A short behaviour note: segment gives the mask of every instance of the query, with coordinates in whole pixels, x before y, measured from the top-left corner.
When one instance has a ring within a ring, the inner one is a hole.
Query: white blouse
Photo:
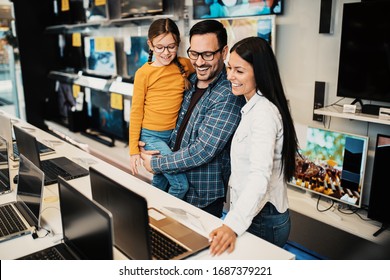
[[[247,230],[251,224],[252,220],[260,211],[267,202],[271,202],[281,214],[288,209],[287,188],[283,178],[283,172],[281,172],[281,155],[283,144],[283,126],[281,116],[276,106],[258,92],[245,104],[241,111],[242,118],[232,140],[231,151],[231,165],[232,173],[229,181],[230,193],[230,209],[224,221],[225,224],[231,228],[239,235],[243,234]]]

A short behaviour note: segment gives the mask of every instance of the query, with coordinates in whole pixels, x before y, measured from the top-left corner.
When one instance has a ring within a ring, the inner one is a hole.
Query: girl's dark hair
[[[152,40],[158,36],[165,34],[172,34],[173,37],[178,47],[181,41],[180,36],[180,32],[175,22],[168,18],[165,19],[161,18],[153,21],[149,28],[148,33],[148,38],[152,43]],[[185,90],[189,89],[191,85],[185,72],[184,66],[180,62],[176,54],[173,61],[178,67],[182,76],[183,76],[185,83]],[[153,50],[150,48],[149,53],[148,63],[152,61],[153,54]]]
[[[235,52],[243,59],[253,66],[256,85],[257,89],[262,93],[262,95],[275,105],[278,109],[282,118],[284,135],[283,136],[282,161],[282,170],[284,170],[284,178],[287,182],[293,177],[295,170],[295,157],[297,152],[298,142],[293,122],[283,88],[276,59],[272,49],[267,41],[258,37],[248,37],[238,42],[231,48],[230,53]]]

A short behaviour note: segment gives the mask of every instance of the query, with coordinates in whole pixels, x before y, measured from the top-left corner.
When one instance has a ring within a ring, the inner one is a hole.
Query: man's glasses
[[[165,49],[169,50],[167,51],[171,53],[174,52],[176,52],[178,48],[177,44],[171,44],[167,46],[158,45],[154,46],[153,47],[154,52],[158,53],[162,53],[166,50]]]
[[[217,50],[212,52],[210,51],[202,52],[198,52],[190,50],[190,47],[187,51],[188,56],[190,59],[197,60],[199,56],[201,56],[203,60],[207,61],[211,61],[214,59],[214,55],[219,52],[224,48],[222,47]]]

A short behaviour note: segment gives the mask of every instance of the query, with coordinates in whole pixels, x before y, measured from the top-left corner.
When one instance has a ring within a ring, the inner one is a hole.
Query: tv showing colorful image
[[[290,184],[299,188],[357,207],[361,207],[364,175],[367,156],[368,142],[368,137],[329,130],[317,128],[309,127],[307,131],[306,147],[302,148],[299,155],[296,156],[296,168],[294,177]]]
[[[85,57],[86,57],[87,71],[94,74],[107,75],[113,76],[117,74],[116,60],[115,43],[114,37],[85,37],[84,41]]]
[[[275,15],[269,15],[267,16],[261,16],[257,18],[239,19],[224,19],[220,20],[226,29],[228,36],[228,45],[231,46],[235,43],[247,37],[254,36],[260,37],[268,41],[275,52]]]
[[[278,14],[282,14],[283,10],[283,0],[216,0],[193,0],[193,19],[219,18],[242,17],[258,16],[263,15]]]
[[[138,37],[131,37],[127,38],[125,42],[126,64],[127,74],[129,78],[134,78],[135,72],[143,65],[148,61],[149,54],[148,52],[149,48],[147,44],[147,36],[140,36]]]

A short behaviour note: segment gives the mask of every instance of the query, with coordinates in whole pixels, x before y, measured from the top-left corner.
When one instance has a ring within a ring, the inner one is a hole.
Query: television
[[[134,79],[135,72],[143,65],[148,61],[149,55],[148,50],[149,52],[149,47],[147,43],[147,36],[133,36],[125,39],[124,47],[126,56],[126,64],[127,76]]]
[[[220,21],[224,26],[227,32],[228,36],[228,45],[231,46],[235,43],[247,37],[255,36],[260,37],[266,40],[270,44],[275,52],[275,37],[276,30],[275,19],[275,15],[267,15],[254,18],[246,19],[239,18],[227,19],[221,19]]]
[[[193,0],[193,19],[220,18],[243,17],[249,17],[263,15],[278,14],[282,14],[283,10],[283,0],[268,0],[264,1],[252,0]]]
[[[90,128],[101,134],[101,136],[107,136],[113,139],[126,140],[128,139],[128,125],[126,121],[125,121],[123,105],[123,96],[120,94],[112,93],[91,89],[90,88],[90,92],[88,89],[89,97],[86,99],[90,101],[87,104],[87,108]]]
[[[362,203],[363,185],[368,146],[368,137],[325,129],[308,127],[307,131],[306,146],[301,148],[300,152],[296,157],[296,162],[295,175],[289,184],[297,187],[343,203],[349,205],[357,207],[361,207]]]
[[[345,3],[343,11],[338,75],[337,96],[344,97],[353,98],[361,103],[364,111],[364,105],[362,100],[390,102],[390,1],[366,1],[357,3]]]
[[[59,38],[60,58],[61,56],[62,67],[66,72],[75,73],[85,68],[85,59],[83,46],[82,35],[79,33],[73,33],[71,34],[59,34]]]
[[[390,189],[387,183],[387,179],[388,165],[390,157],[390,135],[378,134],[376,143],[374,160],[372,176],[370,196],[368,210],[368,218],[384,223],[381,228],[378,232],[374,234],[376,236],[382,231],[387,228],[390,223],[390,206],[389,201],[390,193]]]
[[[121,11],[121,18],[135,17],[153,15],[157,14],[161,14],[164,10],[164,7],[163,0],[122,0],[120,1]]]
[[[115,40],[114,37],[107,36],[105,37],[93,36],[89,36],[84,38],[84,52],[86,59],[86,69],[87,73],[113,76],[117,75],[117,69]]]

